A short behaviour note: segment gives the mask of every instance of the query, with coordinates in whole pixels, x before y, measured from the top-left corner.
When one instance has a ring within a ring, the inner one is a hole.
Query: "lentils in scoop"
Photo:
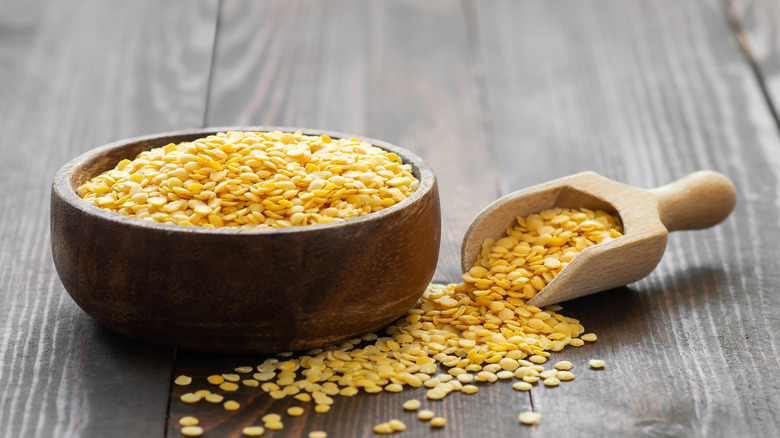
[[[417,189],[419,182],[412,174],[411,165],[402,163],[400,156],[357,139],[333,139],[327,136],[313,136],[275,131],[271,132],[225,132],[188,142],[171,144],[140,153],[134,160],[123,160],[114,168],[92,179],[77,189],[78,195],[95,205],[124,215],[153,221],[192,226],[254,228],[283,227],[325,223],[357,217],[387,208],[407,198]]]

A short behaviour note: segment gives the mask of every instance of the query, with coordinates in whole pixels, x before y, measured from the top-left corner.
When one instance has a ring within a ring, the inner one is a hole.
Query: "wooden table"
[[[266,124],[328,129],[383,139],[414,151],[431,163],[440,181],[443,222],[441,254],[435,281],[459,281],[459,243],[468,224],[478,211],[502,194],[579,171],[592,170],[618,181],[644,188],[657,187],[698,169],[715,169],[731,177],[738,189],[738,205],[730,219],[713,229],[671,234],[666,254],[655,272],[638,283],[564,304],[564,314],[579,318],[600,340],[580,348],[568,348],[553,357],[575,362],[578,378],[558,388],[516,392],[506,382],[485,386],[475,395],[458,394],[432,405],[449,423],[436,431],[401,410],[402,401],[423,396],[422,390],[338,398],[330,414],[316,414],[310,409],[272,437],[299,436],[320,428],[333,437],[369,437],[374,424],[394,418],[406,420],[408,437],[605,436],[674,437],[774,437],[780,435],[780,142],[776,102],[780,102],[780,4],[772,0],[453,1],[33,0],[0,2],[0,437],[181,437],[177,420],[186,413],[198,415],[209,437],[234,436],[267,412],[282,412],[293,400],[276,401],[247,387],[237,393],[245,407],[233,414],[211,406],[182,404],[171,378],[183,373],[199,378],[257,362],[262,358],[212,356],[149,346],[109,332],[84,314],[66,294],[51,263],[48,214],[50,182],[57,169],[79,153],[114,140],[150,133],[207,126]],[[530,408],[544,415],[537,427],[520,426],[516,414]],[[607,365],[601,373],[585,370],[588,358],[605,358]]]

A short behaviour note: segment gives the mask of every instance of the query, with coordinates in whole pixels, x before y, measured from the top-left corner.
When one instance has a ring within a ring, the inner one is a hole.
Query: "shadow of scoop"
[[[714,303],[730,300],[729,285],[722,268],[703,267],[692,270],[678,270],[671,276],[654,275],[631,286],[624,286],[562,303],[564,315],[583,320],[587,332],[592,331],[605,338],[622,339],[630,343],[637,342],[648,335],[659,336],[684,318],[691,318],[690,313]]]

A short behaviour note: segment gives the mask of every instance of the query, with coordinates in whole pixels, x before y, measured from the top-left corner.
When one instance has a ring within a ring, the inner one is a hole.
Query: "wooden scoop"
[[[587,248],[580,253],[545,287],[527,302],[532,305],[544,306],[631,283],[645,277],[657,266],[665,250],[668,231],[700,229],[710,227],[723,221],[732,211],[736,201],[735,187],[727,177],[714,171],[700,171],[689,175],[675,182],[653,190],[645,190],[618,183],[592,172],[579,173],[505,195],[484,209],[474,220],[465,234],[461,250],[461,261],[464,272],[472,267],[480,253],[481,245],[486,238],[500,239],[517,218],[527,216],[554,207],[600,209],[619,215],[623,225],[624,236]]]

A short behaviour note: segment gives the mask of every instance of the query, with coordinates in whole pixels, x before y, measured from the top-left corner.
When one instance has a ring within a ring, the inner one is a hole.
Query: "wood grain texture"
[[[4,1],[0,6],[0,148],[3,158],[0,162],[0,323],[0,437],[90,437],[115,435],[115,430],[126,430],[125,436],[161,436],[165,429],[165,414],[174,351],[152,347],[110,333],[85,315],[67,296],[53,268],[49,246],[49,192],[55,170],[77,154],[110,141],[147,132],[184,126],[199,126],[203,120],[208,72],[217,9],[215,1],[191,2],[56,1],[38,0],[27,2]]]
[[[588,169],[636,187],[653,187],[699,169],[716,169],[731,177],[738,189],[738,205],[732,217],[712,230],[677,233],[670,237],[665,257],[654,273],[638,284],[566,303],[563,313],[581,319],[586,328],[600,335],[598,343],[555,355],[575,362],[576,381],[559,389],[532,389],[533,406],[544,416],[536,431],[541,436],[557,436],[575,431],[584,436],[774,436],[778,428],[778,357],[780,296],[776,292],[776,239],[753,239],[777,234],[777,180],[778,136],[750,69],[729,33],[727,22],[718,2],[618,1],[596,7],[589,3],[511,2],[477,2],[477,10],[490,111],[493,115],[498,154],[508,158],[500,162],[502,189],[511,190],[554,177]],[[587,358],[606,358],[608,366],[600,372],[587,371]],[[537,164],[519,170],[512,165],[531,155]],[[507,140],[516,132],[524,133],[526,143]]]

